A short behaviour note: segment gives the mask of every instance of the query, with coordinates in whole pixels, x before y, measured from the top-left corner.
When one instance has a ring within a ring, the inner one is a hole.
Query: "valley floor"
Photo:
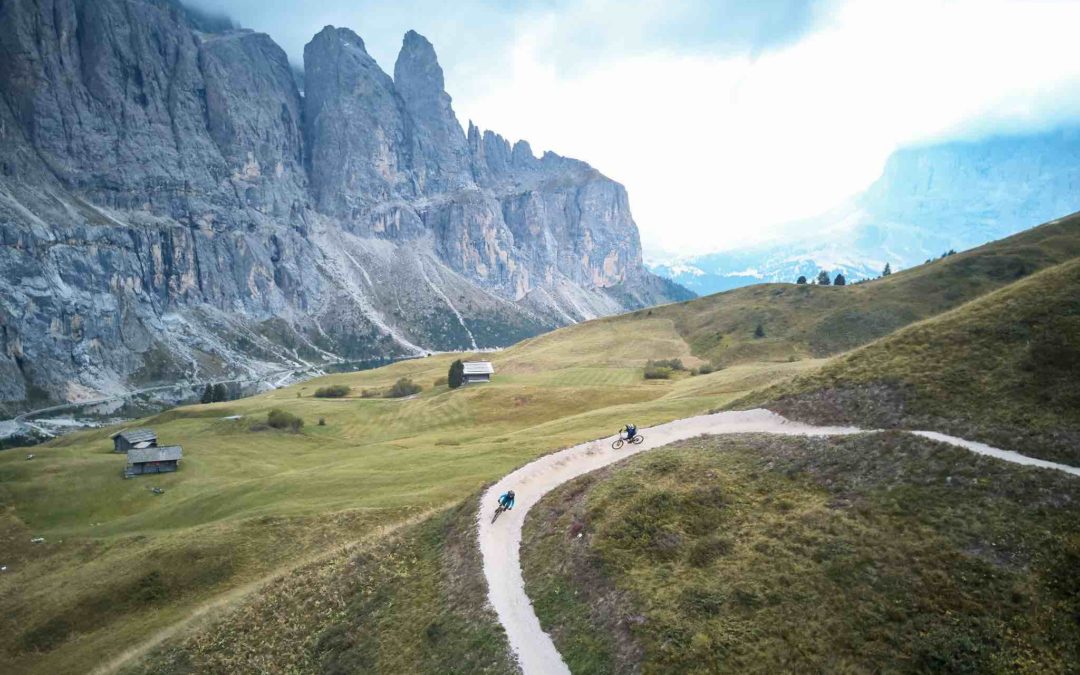
[[[200,610],[244,587],[260,598],[268,589],[260,584],[321,553],[358,544],[374,531],[476,495],[483,486],[534,458],[618,428],[629,417],[645,426],[700,413],[817,365],[819,361],[743,364],[698,377],[678,372],[669,380],[643,381],[642,367],[648,358],[683,358],[689,367],[698,364],[669,320],[642,315],[626,330],[630,318],[586,324],[534,339],[492,356],[497,371],[493,384],[450,391],[434,382],[445,375],[454,355],[435,356],[368,371],[332,375],[244,400],[176,409],[138,423],[155,428],[162,442],[184,446],[180,472],[122,480],[123,456],[111,453],[110,428],[76,433],[35,448],[32,462],[22,453],[0,453],[0,537],[8,569],[0,578],[0,648],[6,672],[84,672],[86,663],[113,664],[125,653],[135,653]],[[407,399],[365,398],[364,390],[385,390],[403,376],[425,387],[419,396]],[[267,428],[266,413],[279,407],[306,420],[299,434]],[[314,388],[335,384],[351,386],[353,392],[344,399],[315,398]]]

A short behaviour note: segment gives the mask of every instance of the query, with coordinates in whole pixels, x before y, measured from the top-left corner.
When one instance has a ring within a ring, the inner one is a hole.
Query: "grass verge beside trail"
[[[433,673],[516,673],[503,630],[486,602],[486,590],[476,540],[476,499],[472,499],[376,542],[294,571],[218,620],[178,642],[166,645],[123,672],[168,675],[208,672]]]
[[[940,316],[921,322],[838,358],[818,370],[734,402],[734,408],[766,406],[790,418],[822,424],[852,424],[867,428],[891,427],[933,429],[1063,463],[1080,466],[1080,258],[1043,271]]]
[[[761,435],[700,438],[648,453],[571,482],[545,497],[526,520],[522,552],[526,591],[573,672],[1066,672],[1080,661],[1080,577],[1080,481],[1066,474],[1011,465],[896,431],[830,439],[787,438]]]

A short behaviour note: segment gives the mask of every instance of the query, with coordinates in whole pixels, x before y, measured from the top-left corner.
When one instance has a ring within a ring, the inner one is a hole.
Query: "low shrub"
[[[669,379],[673,371],[669,368],[659,367],[652,365],[647,365],[644,370],[644,378],[648,380],[653,379]]]
[[[437,378],[434,382],[434,386],[437,387],[441,386],[448,385],[448,377],[445,376]]]
[[[51,650],[68,639],[74,629],[68,619],[60,616],[56,616],[33,628],[23,632],[19,640],[21,648],[26,651],[42,652]]]
[[[650,360],[647,362],[647,366],[653,366],[659,368],[665,368],[674,371],[685,371],[686,369],[680,358],[674,358],[672,359],[668,359]]]
[[[351,387],[343,384],[336,384],[316,389],[314,396],[321,398],[341,398],[347,396],[351,391]]]
[[[715,535],[695,541],[691,546],[687,556],[687,560],[691,566],[699,568],[707,566],[715,559],[729,554],[733,548],[733,541],[729,538]]]
[[[287,429],[297,433],[304,425],[303,419],[289,412],[279,409],[272,409],[267,416],[267,424],[271,427],[277,429]]]
[[[377,398],[382,396],[381,390],[375,389],[364,389],[361,393],[361,398],[367,399],[370,398]]]
[[[408,378],[404,377],[398,380],[384,395],[385,398],[400,398],[413,395],[419,393],[423,388]]]
[[[716,372],[721,369],[710,363],[705,363],[698,367],[694,368],[689,371],[692,376],[712,374],[710,373]]]
[[[701,617],[717,616],[723,611],[727,598],[722,590],[698,585],[687,586],[679,595],[679,605],[681,609],[696,618]]]
[[[318,423],[319,426],[324,426],[326,425],[326,421],[324,417],[320,417]]]

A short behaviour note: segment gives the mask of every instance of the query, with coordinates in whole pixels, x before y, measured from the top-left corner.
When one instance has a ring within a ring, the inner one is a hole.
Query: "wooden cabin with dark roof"
[[[182,456],[182,446],[166,446],[158,447],[152,447],[131,449],[127,453],[127,464],[124,474],[125,478],[139,475],[160,473],[177,471],[179,462]]]
[[[463,362],[463,384],[485,383],[490,382],[494,371],[493,365],[488,361]]]
[[[157,437],[155,432],[148,428],[136,428],[134,429],[126,429],[116,433],[112,437],[114,444],[114,453],[126,452],[132,449],[142,449],[146,448],[157,447],[158,443]]]

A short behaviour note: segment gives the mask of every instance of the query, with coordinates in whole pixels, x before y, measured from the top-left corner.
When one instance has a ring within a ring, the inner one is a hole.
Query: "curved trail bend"
[[[524,520],[528,510],[549,491],[574,478],[635,454],[664,445],[706,434],[768,433],[802,436],[849,435],[868,431],[850,427],[819,427],[790,421],[766,409],[717,413],[683,419],[641,430],[646,440],[639,445],[628,445],[617,451],[610,448],[610,438],[584,443],[542,457],[505,476],[487,490],[482,497],[478,516],[479,540],[490,600],[506,632],[508,640],[525,675],[551,675],[570,672],[548,634],[544,632],[525,592],[519,553]],[[1045,461],[935,432],[914,431],[918,435],[1014,463],[1056,469],[1080,476],[1080,468]],[[491,523],[498,495],[509,489],[516,491],[515,508],[503,514],[495,524]]]

